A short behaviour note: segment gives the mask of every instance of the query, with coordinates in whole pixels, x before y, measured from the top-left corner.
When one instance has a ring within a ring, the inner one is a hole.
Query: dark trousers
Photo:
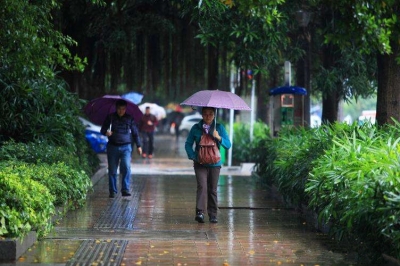
[[[143,149],[143,153],[150,155],[152,155],[154,150],[154,132],[142,132]]]
[[[197,183],[196,206],[196,211],[201,211],[205,213],[206,209],[209,216],[217,216],[218,207],[217,188],[219,177],[221,167],[206,167],[198,163],[194,163],[194,167]]]

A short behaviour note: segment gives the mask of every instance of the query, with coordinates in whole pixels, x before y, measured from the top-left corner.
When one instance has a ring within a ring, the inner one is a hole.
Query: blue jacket
[[[199,148],[199,144],[201,137],[203,133],[203,120],[193,126],[190,131],[185,143],[185,148],[187,155],[190,160],[197,161],[198,152]],[[219,134],[222,138],[220,143],[218,140],[216,140],[219,148],[221,144],[225,149],[229,149],[231,147],[231,143],[229,139],[228,135],[225,129],[222,124],[216,123],[216,129]],[[209,167],[213,167],[222,166],[221,160],[219,163],[206,165],[205,166]],[[214,123],[210,129],[210,134],[214,129]],[[193,146],[195,143],[195,148],[193,151]]]
[[[107,130],[109,129],[111,124],[111,130],[113,134],[109,138],[109,142],[110,144],[118,146],[127,144],[131,144],[135,143],[137,147],[141,147],[141,141],[139,135],[137,126],[132,116],[126,114],[120,118],[117,113],[113,113],[108,115],[101,128],[101,134],[106,135]]]

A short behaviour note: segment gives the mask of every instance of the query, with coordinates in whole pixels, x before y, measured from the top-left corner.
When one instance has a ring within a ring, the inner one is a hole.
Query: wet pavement
[[[108,184],[105,167],[101,169],[94,179],[94,191],[89,194],[87,203],[83,208],[70,212],[56,224],[52,232],[33,246],[14,263],[0,263],[2,265],[189,265],[356,265],[355,256],[346,252],[345,248],[340,248],[326,235],[315,231],[294,209],[287,207],[275,197],[273,192],[261,185],[256,177],[249,175],[238,167],[223,167],[218,188],[219,205],[218,224],[205,223],[199,225],[194,219],[196,184],[191,162],[187,160],[183,147],[183,140],[176,142],[173,136],[156,136],[156,151],[153,159],[142,159],[135,153],[132,163],[133,172],[131,185],[132,197],[123,197],[119,195],[113,199],[108,199]],[[106,156],[100,155],[104,165]]]

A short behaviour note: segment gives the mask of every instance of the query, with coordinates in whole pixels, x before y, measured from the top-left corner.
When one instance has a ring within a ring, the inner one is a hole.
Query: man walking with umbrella
[[[121,99],[116,101],[116,112],[109,114],[103,123],[101,129],[101,133],[107,136],[109,140],[107,146],[108,173],[109,177],[109,197],[114,198],[118,191],[117,188],[117,170],[119,165],[122,181],[121,188],[122,196],[131,196],[129,191],[130,187],[130,180],[131,170],[130,166],[131,162],[131,155],[133,147],[136,143],[138,155],[142,154],[141,142],[136,124],[132,116],[126,113],[127,107],[127,102]]]

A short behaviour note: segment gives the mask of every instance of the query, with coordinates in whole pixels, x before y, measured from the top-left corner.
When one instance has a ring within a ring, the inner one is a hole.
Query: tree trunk
[[[391,45],[393,53],[389,55],[378,55],[377,61],[378,63],[378,78],[377,111],[376,115],[377,123],[381,126],[385,124],[394,124],[393,119],[400,122],[400,65],[396,62],[396,58],[400,52],[399,45],[397,41],[393,41]]]
[[[215,47],[211,45],[208,45],[208,89],[213,90],[219,89],[218,88],[218,67],[219,69],[218,62],[218,48]]]
[[[178,55],[179,57],[179,51],[180,45],[179,47],[179,42],[173,41],[176,40],[177,34],[173,34],[171,42],[173,43],[173,47],[171,49],[171,89],[172,87],[171,99],[177,99],[178,74],[179,64]],[[176,26],[179,27],[178,23]]]
[[[220,73],[220,79],[219,77],[220,83],[220,87],[221,89],[230,91],[230,64],[228,61],[228,56],[226,48],[223,45],[222,47],[220,47],[221,53],[220,51],[221,57],[221,67],[222,73]]]
[[[133,52],[135,46],[133,40],[132,35],[129,31],[127,34],[128,42],[126,53],[127,60],[124,60],[124,78],[126,83],[126,87],[128,91],[137,91],[137,90],[134,86],[134,79],[135,65],[134,67],[135,57]]]
[[[207,89],[206,86],[206,66],[207,56],[205,51],[205,47],[202,45],[197,41],[195,44],[196,54],[195,52],[194,58],[196,62],[195,67],[195,83],[196,85],[193,91],[198,90]]]
[[[340,93],[342,90],[342,84],[338,83],[334,89],[328,89],[323,92],[322,101],[322,123],[335,123],[338,119],[338,110],[340,98]],[[323,51],[322,58],[323,68],[328,69],[334,68],[336,63],[335,50],[336,48],[332,45],[329,44],[324,46]]]
[[[262,75],[260,72],[259,74],[254,77],[256,80],[256,84],[257,106],[257,110],[256,117],[262,121],[266,123],[269,121],[267,121],[268,109],[268,105],[267,100],[269,99],[268,96],[269,89],[265,87],[262,83],[263,82]]]
[[[143,88],[145,72],[145,44],[144,35],[142,32],[138,32],[136,36],[136,59],[135,76],[136,86],[145,94],[147,89]]]
[[[110,85],[109,92],[111,94],[118,94],[118,87],[120,80],[120,68],[119,51],[110,51],[109,54],[109,67],[108,72],[110,75],[110,80],[109,87]]]
[[[155,93],[159,87],[161,75],[161,66],[160,45],[160,40],[159,35],[150,35],[149,40],[149,67],[150,67],[149,71],[151,79],[150,81],[151,83],[151,88],[153,89],[152,93],[155,94]]]
[[[186,85],[186,77],[185,60],[185,55],[187,47],[186,48],[185,38],[187,34],[188,29],[188,26],[185,20],[182,20],[180,24],[181,26],[181,32],[179,46],[179,63],[178,61],[179,67],[178,77],[179,79],[179,86],[180,87],[176,88],[176,92],[177,96],[183,91],[185,91]]]
[[[303,87],[307,90],[307,94],[304,98],[304,124],[309,127],[310,123],[310,107],[311,103],[310,100],[311,88],[311,84],[310,80],[311,78],[310,74],[311,52],[310,48],[311,44],[311,36],[307,29],[303,29],[302,40],[302,47],[305,51],[305,53],[301,59],[297,62],[296,69],[296,85]]]
[[[269,72],[268,78],[266,80],[267,93],[268,95],[266,101],[266,122],[269,126],[272,131],[273,127],[273,118],[274,114],[273,107],[273,98],[271,99],[272,96],[269,95],[269,90],[278,86],[281,74],[281,73],[278,67],[274,67],[270,66],[268,70]]]
[[[95,96],[97,94],[99,95],[104,94],[105,90],[105,86],[106,66],[106,52],[104,46],[102,42],[98,41],[95,46],[95,54],[96,52],[95,58],[91,65],[93,69],[92,74],[90,80],[91,80],[92,88],[92,92]]]
[[[146,77],[146,93],[148,97],[147,99],[149,100],[149,97],[153,97],[154,93],[153,83],[152,80],[152,76],[154,65],[152,58],[151,36],[150,35],[146,35],[146,55],[145,59],[146,65],[145,69]]]
[[[193,59],[195,53],[194,48],[194,43],[195,36],[193,32],[193,28],[189,25],[187,28],[187,33],[184,37],[184,45],[185,49],[184,54],[185,62],[184,60],[185,68],[185,86],[184,90],[193,90],[193,83],[194,85],[193,78],[193,71],[195,62]]]
[[[163,67],[164,69],[163,74],[164,72],[163,79],[163,83],[164,91],[165,95],[169,98],[172,96],[171,93],[171,66],[172,58],[171,54],[172,54],[171,48],[172,48],[171,34],[167,34],[164,36],[163,55]]]
[[[338,116],[339,96],[336,90],[329,93],[324,97],[323,96],[322,105],[323,105],[322,112],[322,122],[326,124],[327,123],[333,123],[338,120]]]

